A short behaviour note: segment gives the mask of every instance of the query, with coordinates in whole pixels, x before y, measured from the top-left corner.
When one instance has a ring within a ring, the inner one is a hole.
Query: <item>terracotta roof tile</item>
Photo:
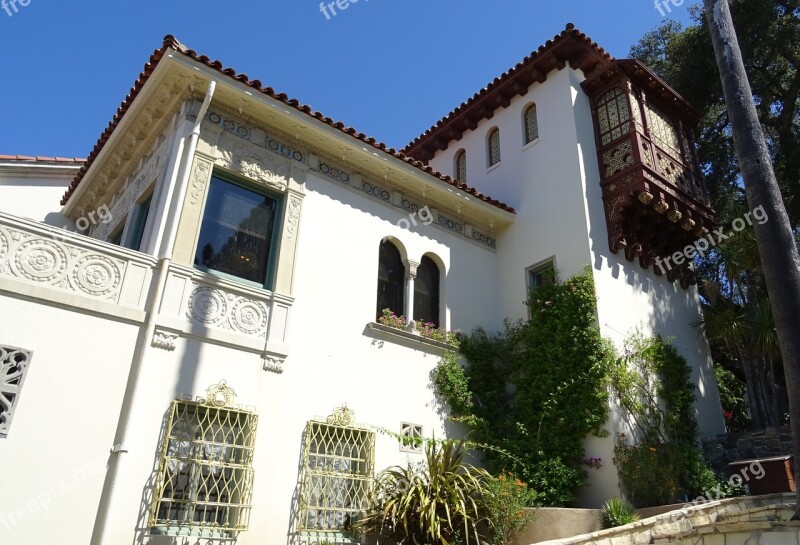
[[[491,117],[490,113],[505,105],[516,95],[524,95],[533,81],[544,81],[547,72],[555,68],[563,68],[565,61],[570,61],[573,68],[580,68],[587,74],[613,61],[612,56],[569,22],[564,30],[501,75],[438,121],[426,131],[405,146],[402,151],[427,162],[438,149],[446,149],[448,143],[468,129],[476,126],[478,121]]]
[[[48,163],[82,164],[86,162],[86,158],[72,158],[54,157],[38,156],[12,155],[0,154],[0,161],[16,161],[25,162]]]
[[[231,68],[225,68],[221,62],[197,53],[183,45],[173,35],[167,35],[161,48],[155,51],[128,95],[107,127],[98,140],[85,165],[76,176],[62,199],[61,204],[66,204],[114,131],[166,52],[171,49],[207,66],[260,92],[284,103],[318,120],[437,178],[442,181],[501,209],[514,213],[513,208],[497,200],[481,194],[475,189],[435,170],[401,151],[389,148],[385,144],[354,129],[312,110],[309,105],[301,104],[297,99],[291,99],[284,93],[277,93],[273,88],[263,85],[260,80],[251,80],[246,74],[239,74]]]

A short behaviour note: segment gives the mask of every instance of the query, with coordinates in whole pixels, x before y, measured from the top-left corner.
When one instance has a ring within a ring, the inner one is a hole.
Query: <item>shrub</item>
[[[607,529],[630,524],[639,520],[639,517],[632,504],[623,498],[611,498],[603,506],[601,510],[600,516],[602,528]]]
[[[358,531],[392,540],[399,544],[430,545],[450,545],[457,539],[478,543],[487,537],[480,532],[484,509],[480,502],[486,490],[486,484],[491,478],[485,470],[474,467],[463,462],[466,451],[465,442],[461,441],[427,442],[425,448],[425,460],[421,468],[395,466],[382,471],[375,479],[370,495],[370,506],[365,516],[356,525]]]
[[[460,350],[469,363],[463,369],[449,356],[444,357],[432,375],[436,391],[452,408],[452,418],[471,424],[478,443],[491,446],[495,450],[484,450],[485,459],[492,472],[508,468],[536,491],[537,506],[563,506],[573,504],[578,487],[586,483],[584,440],[588,434],[603,435],[608,413],[607,370],[614,353],[609,343],[601,337],[596,322],[596,301],[592,273],[588,269],[562,283],[548,282],[537,288],[528,301],[531,317],[527,322],[506,322],[504,330],[495,335],[479,329],[462,338]]]
[[[505,472],[494,478],[489,479],[481,503],[486,509],[486,514],[492,533],[491,545],[505,545],[510,542],[513,534],[536,520],[533,512],[526,509],[533,507],[536,494],[528,488],[526,484],[517,478],[513,474]]]

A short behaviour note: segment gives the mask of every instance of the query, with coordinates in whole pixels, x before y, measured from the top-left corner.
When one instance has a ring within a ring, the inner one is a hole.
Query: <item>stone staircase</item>
[[[543,542],[536,545],[781,545],[800,545],[800,521],[790,521],[794,511],[795,494],[775,494],[765,496],[734,498],[707,503],[659,515],[625,526],[569,538]]]

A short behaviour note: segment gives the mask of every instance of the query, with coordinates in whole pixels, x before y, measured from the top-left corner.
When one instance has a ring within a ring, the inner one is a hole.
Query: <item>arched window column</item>
[[[419,262],[408,260],[407,263],[407,269],[406,304],[405,314],[408,320],[407,330],[416,332],[415,323],[413,319],[415,286],[415,282],[417,274],[417,270],[420,264]]]

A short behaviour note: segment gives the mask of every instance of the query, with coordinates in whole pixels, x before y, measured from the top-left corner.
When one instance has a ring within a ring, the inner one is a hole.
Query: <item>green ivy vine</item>
[[[537,504],[544,506],[573,505],[578,487],[586,483],[587,473],[583,464],[585,436],[592,434],[602,436],[608,415],[607,376],[615,355],[612,345],[602,338],[596,324],[596,298],[591,271],[587,269],[562,283],[548,282],[537,288],[528,301],[531,316],[528,321],[506,322],[503,331],[493,334],[479,329],[462,339],[460,351],[469,364],[461,367],[455,353],[446,353],[432,375],[436,391],[450,406],[452,419],[467,423],[472,427],[476,442],[492,446],[495,450],[484,451],[485,460],[493,472],[510,471],[524,479],[536,493]]]

